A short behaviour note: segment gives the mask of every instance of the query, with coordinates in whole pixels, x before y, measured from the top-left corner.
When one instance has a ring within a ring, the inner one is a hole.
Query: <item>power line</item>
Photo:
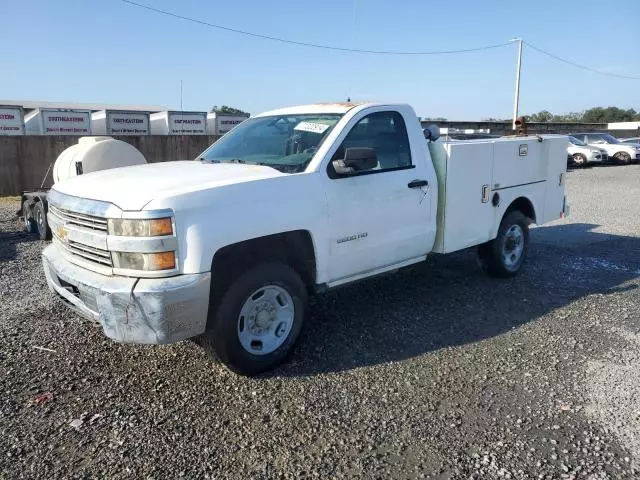
[[[376,50],[367,50],[332,46],[299,41],[280,38],[241,30],[211,23],[203,20],[177,14],[139,3],[129,0],[121,0],[122,2],[164,15],[210,27],[247,36],[301,46],[330,50],[357,53],[388,55],[437,55],[463,53],[481,51],[510,45],[510,41],[498,44],[474,48],[455,50],[425,51],[398,51]]]
[[[163,15],[217,29],[247,36],[288,44],[321,49],[355,53],[387,55],[439,55],[463,53],[482,51],[510,45],[512,41],[480,47],[466,49],[452,50],[418,51],[369,50],[333,46],[293,40],[256,33],[219,25],[195,18],[178,14],[153,7],[130,0],[120,0],[124,3]],[[619,78],[635,80],[640,80],[640,77],[612,73],[585,66],[571,61],[539,48],[526,41],[522,42],[533,49],[556,60],[584,70],[603,75]],[[355,1],[354,3],[354,15],[355,13]]]
[[[569,60],[565,59],[546,51],[539,48],[525,41],[522,42],[533,49],[556,60],[570,65],[584,70],[603,75],[620,78],[636,80],[640,80],[640,77],[631,76],[618,74],[607,72],[578,64]]]

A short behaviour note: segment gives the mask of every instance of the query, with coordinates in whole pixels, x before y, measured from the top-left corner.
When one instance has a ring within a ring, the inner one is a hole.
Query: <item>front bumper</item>
[[[116,341],[127,343],[162,344],[175,343],[198,335],[205,332],[210,290],[210,272],[153,279],[141,279],[104,275],[91,271],[69,262],[55,245],[49,245],[43,252],[43,266],[49,288],[65,301],[67,305],[82,316],[100,323],[106,336]]]
[[[588,163],[589,162],[606,162],[608,159],[608,154],[604,152],[597,152],[591,151],[587,158]]]

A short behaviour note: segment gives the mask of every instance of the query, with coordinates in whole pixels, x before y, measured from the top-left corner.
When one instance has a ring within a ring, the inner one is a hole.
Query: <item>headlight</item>
[[[156,219],[108,219],[108,233],[111,235],[124,236],[147,237],[170,235],[173,234],[172,218],[158,218]]]
[[[168,251],[166,252],[148,253],[126,252],[112,252],[112,257],[114,268],[133,270],[153,271],[164,270],[170,270],[176,268],[175,251]]]

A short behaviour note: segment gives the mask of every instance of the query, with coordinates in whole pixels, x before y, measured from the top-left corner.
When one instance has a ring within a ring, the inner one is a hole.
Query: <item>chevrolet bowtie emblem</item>
[[[66,241],[68,234],[68,230],[63,226],[65,225],[61,225],[57,228],[56,233],[57,236],[60,240],[65,241]]]

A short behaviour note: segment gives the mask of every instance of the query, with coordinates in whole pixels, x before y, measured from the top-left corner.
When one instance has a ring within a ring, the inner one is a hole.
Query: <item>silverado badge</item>
[[[364,238],[366,238],[368,235],[367,231],[366,232],[360,233],[346,237],[338,238],[336,242],[339,244]]]

